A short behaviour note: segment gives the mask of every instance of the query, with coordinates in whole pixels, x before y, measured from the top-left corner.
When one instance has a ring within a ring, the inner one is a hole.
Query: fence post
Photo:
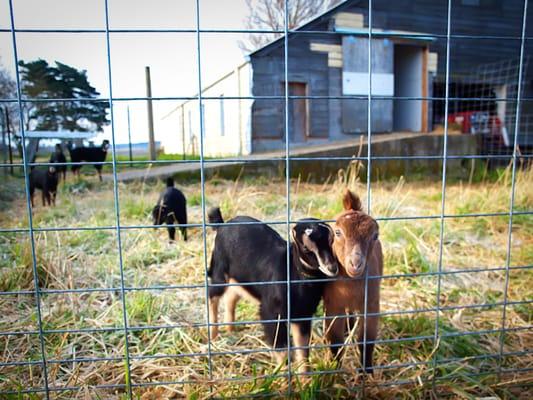
[[[153,110],[152,101],[151,97],[152,97],[151,83],[150,66],[145,66],[146,80],[147,105],[148,119],[148,123],[149,145],[149,156],[152,161],[156,160],[156,154],[154,134]]]
[[[183,104],[180,106],[181,110],[181,130],[182,150],[182,160],[185,160],[186,158],[186,152],[185,133],[184,113],[184,108]]]

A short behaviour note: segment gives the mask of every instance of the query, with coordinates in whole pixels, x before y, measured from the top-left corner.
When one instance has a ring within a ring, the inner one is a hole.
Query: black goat
[[[35,189],[40,189],[42,192],[42,198],[43,206],[49,205],[55,205],[56,193],[57,193],[58,179],[57,172],[54,166],[49,166],[47,170],[31,168],[32,169],[29,175],[29,181],[31,205],[34,207],[33,196],[34,198]]]
[[[67,160],[63,152],[62,148],[60,144],[56,144],[54,153],[52,153],[49,162],[52,163],[59,163],[64,164],[68,161]],[[55,168],[58,173],[58,179],[62,174],[63,178],[63,181],[66,181],[66,177],[67,167],[66,165],[59,165],[55,166]]]
[[[209,286],[209,307],[211,322],[218,323],[218,306],[220,298],[223,294],[226,306],[225,322],[232,323],[235,319],[235,307],[241,296],[251,298],[260,304],[260,318],[264,321],[272,321],[281,320],[281,322],[262,322],[267,342],[278,350],[276,354],[280,363],[287,353],[278,351],[287,347],[287,323],[282,321],[287,319],[287,285],[282,283],[271,284],[266,282],[287,281],[287,243],[275,230],[253,218],[245,216],[237,216],[227,222],[234,223],[245,223],[245,225],[222,225],[215,228],[217,232],[208,273],[212,284],[225,284],[252,283],[248,285],[216,286]],[[334,277],[338,274],[338,265],[332,251],[333,233],[329,226],[314,219],[306,219],[298,222],[291,231],[289,278],[303,283],[290,283],[290,318],[311,318],[319,303],[323,292],[324,283],[312,282],[314,278]],[[295,346],[300,347],[296,351],[296,358],[302,371],[307,371],[308,350],[311,328],[311,320],[291,322],[291,330]],[[224,223],[219,208],[214,208],[208,214],[209,223]],[[214,339],[218,333],[218,326],[212,326],[211,335]]]
[[[70,154],[72,164],[71,169],[74,174],[79,176],[79,172],[82,166],[74,163],[83,162],[104,162],[106,158],[109,145],[109,141],[105,139],[100,147],[79,147],[73,148],[71,143],[67,146]],[[97,171],[100,181],[102,181],[102,174],[101,176],[102,164],[94,164],[94,166]]]
[[[169,225],[180,224],[187,224],[186,198],[182,192],[174,187],[174,180],[170,177],[166,179],[166,187],[165,191],[161,193],[157,204],[152,211],[153,225],[161,225],[165,223]],[[171,241],[175,240],[175,227],[170,225],[167,229]],[[187,241],[187,234],[186,227],[179,227],[184,240]]]

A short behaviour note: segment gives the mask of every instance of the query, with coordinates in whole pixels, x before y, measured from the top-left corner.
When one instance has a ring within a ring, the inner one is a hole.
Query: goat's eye
[[[377,240],[379,236],[378,233],[375,233],[373,237],[373,240],[376,241]]]
[[[336,229],[335,232],[335,236],[339,237],[343,234],[342,233],[340,229]]]

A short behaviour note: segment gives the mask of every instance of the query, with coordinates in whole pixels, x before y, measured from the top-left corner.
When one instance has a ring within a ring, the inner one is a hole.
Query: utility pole
[[[129,158],[130,162],[131,162],[133,158],[132,155],[132,151],[131,134],[130,115],[130,109],[128,104],[127,109],[127,126],[128,132],[129,150]]]
[[[156,159],[156,154],[154,134],[153,112],[152,101],[151,99],[152,95],[151,86],[150,67],[146,65],[145,69],[146,75],[146,90],[148,101],[147,99],[148,122],[149,144],[149,152],[150,160],[155,161]]]

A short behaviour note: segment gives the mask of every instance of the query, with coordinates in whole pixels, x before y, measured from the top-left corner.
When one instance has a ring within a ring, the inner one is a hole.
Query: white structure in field
[[[251,153],[251,120],[253,100],[249,99],[252,95],[252,74],[250,62],[245,62],[229,73],[225,75],[202,91],[202,96],[208,98],[202,100],[202,107],[204,138],[204,154],[211,157],[235,155],[246,155]],[[171,124],[176,135],[162,137],[162,146],[165,152],[179,154],[183,153],[199,155],[200,149],[200,116],[198,99],[194,99],[183,102],[164,117],[164,124]]]

